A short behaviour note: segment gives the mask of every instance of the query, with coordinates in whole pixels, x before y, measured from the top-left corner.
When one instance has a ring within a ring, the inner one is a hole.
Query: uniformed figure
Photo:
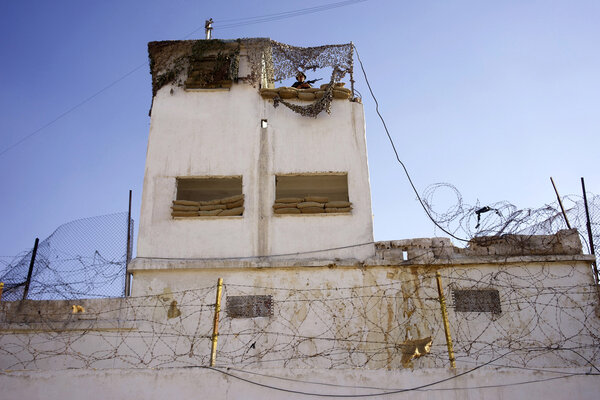
[[[296,76],[296,81],[292,86],[292,87],[300,89],[304,89],[311,88],[311,83],[306,81],[306,76],[303,72],[299,71]]]

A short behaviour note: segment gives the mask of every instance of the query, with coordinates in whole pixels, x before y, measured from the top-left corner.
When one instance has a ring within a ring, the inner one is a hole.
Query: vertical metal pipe
[[[565,211],[560,197],[552,177],[550,177],[551,182],[553,186],[559,204],[566,223],[568,229],[571,229],[570,223],[569,222]]]
[[[456,368],[453,347],[450,330],[447,313],[445,298],[442,286],[441,275],[439,271],[436,271],[436,276],[438,292],[444,326],[446,340],[450,363],[452,368]]]
[[[126,259],[125,280],[125,296],[130,296],[130,275],[128,271],[128,265],[131,258],[131,214],[132,194],[132,190],[129,190],[129,204],[128,208],[127,229]]]
[[[222,289],[223,279],[218,277],[217,288],[216,299],[214,319],[213,326],[213,331],[211,349],[210,367],[215,366],[218,334],[219,314],[220,314],[221,302]]]
[[[31,279],[34,265],[37,252],[37,250],[39,242],[39,238],[36,238],[35,241],[29,268],[24,290],[23,295],[23,300],[26,300],[28,293]]]
[[[354,87],[355,81],[353,75],[353,60],[354,46],[353,42],[350,42],[351,46],[351,53],[352,51],[351,58],[352,62],[351,66],[350,75],[351,91],[351,95],[353,99],[355,98],[355,94]]]
[[[1,300],[4,287],[4,283],[2,282],[0,282],[0,302]]]
[[[591,222],[589,212],[587,199],[585,185],[583,176],[581,180],[584,202],[585,209],[586,215],[586,224],[590,246],[590,250],[591,254],[595,256],[595,249],[593,239],[593,235],[591,227]],[[598,272],[597,263],[594,259],[593,265],[594,275],[594,280],[597,284],[599,281],[599,277]]]

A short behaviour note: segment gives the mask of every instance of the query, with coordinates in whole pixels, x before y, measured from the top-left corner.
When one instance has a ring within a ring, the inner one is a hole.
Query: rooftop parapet
[[[183,87],[187,90],[218,89],[226,89],[240,83],[250,84],[258,89],[263,98],[272,100],[275,108],[281,104],[302,115],[315,117],[323,110],[330,112],[330,104],[333,99],[347,99],[358,101],[354,96],[353,79],[353,44],[349,44],[302,47],[291,46],[264,38],[252,38],[232,40],[194,40],[149,42],[148,48],[152,78],[153,97],[163,86],[170,85]],[[285,87],[275,89],[275,83],[294,77],[300,72],[312,71],[331,70],[330,81],[319,88],[301,89]],[[350,76],[351,88],[344,88],[341,81],[346,75]],[[287,100],[297,100],[311,104],[291,102]]]

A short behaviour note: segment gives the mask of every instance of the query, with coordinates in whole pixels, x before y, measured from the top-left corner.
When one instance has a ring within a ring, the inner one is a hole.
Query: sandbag
[[[330,208],[338,208],[351,207],[352,203],[347,201],[329,201],[325,206],[325,207]]]
[[[214,205],[219,204],[220,204],[221,199],[213,199],[215,200],[210,200],[200,201],[200,206]]]
[[[238,208],[234,208],[221,211],[222,212],[218,215],[221,216],[238,216],[242,215],[244,211],[244,207],[236,207]]]
[[[308,101],[313,101],[315,98],[315,93],[311,92],[307,92],[299,91],[298,94],[298,98],[299,100]]]
[[[226,209],[226,205],[220,204],[215,204],[217,205],[200,206],[199,209],[201,211],[205,211],[222,210]]]
[[[302,214],[303,213],[312,214],[319,213],[323,213],[325,212],[324,208],[320,207],[305,207],[300,210]]]
[[[296,206],[300,209],[312,207],[321,208],[325,207],[323,203],[313,202],[301,202]]]
[[[187,200],[174,200],[173,203],[175,205],[194,206],[199,206],[200,204],[199,202]]]
[[[328,213],[348,213],[353,209],[350,207],[346,207],[344,208],[325,208],[325,212]]]
[[[277,208],[279,209],[275,209],[274,212],[276,214],[299,214],[302,212],[297,208]]]
[[[298,94],[298,90],[296,88],[288,87],[282,87],[278,89],[279,96],[283,99],[289,99],[296,98]]]
[[[301,198],[295,198],[289,197],[291,198],[279,198],[275,200],[275,203],[298,203],[303,201],[305,199]]]
[[[320,99],[324,96],[325,92],[325,91],[320,90],[314,93],[315,95],[315,99]]]
[[[198,214],[200,216],[216,216],[221,214],[224,210],[220,209],[217,209],[213,210],[199,211]]]
[[[170,207],[174,210],[172,211],[198,211],[199,209],[199,207],[198,206],[188,205],[177,205],[175,204]]]
[[[172,217],[191,217],[198,216],[198,211],[173,211],[171,214]]]
[[[326,203],[329,201],[328,197],[320,196],[308,196],[304,198],[305,203],[306,202],[311,202]]]
[[[224,198],[221,199],[220,202],[222,204],[232,203],[237,202],[244,199],[244,194],[239,194],[241,195],[236,195]]]
[[[339,89],[335,88],[333,91],[333,97],[336,99],[348,99],[350,96],[350,90],[343,88]],[[346,89],[344,90],[341,89]]]
[[[260,91],[261,96],[264,98],[271,99],[275,98],[278,94],[278,93],[277,89],[266,88],[262,88]]]
[[[244,205],[244,201],[242,198],[241,200],[231,203],[229,203],[225,204],[226,208],[228,209],[232,209],[240,207]]]
[[[296,208],[298,203],[275,203],[273,206],[274,209],[287,208]]]
[[[345,83],[346,82],[338,82],[336,83],[335,84],[335,88],[340,88],[344,87]]]

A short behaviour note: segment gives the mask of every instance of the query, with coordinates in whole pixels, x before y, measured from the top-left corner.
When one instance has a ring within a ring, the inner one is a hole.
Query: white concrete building
[[[598,287],[589,268],[594,257],[583,254],[575,229],[546,236],[508,236],[474,239],[463,249],[442,238],[373,242],[363,105],[337,84],[344,71],[346,84],[351,85],[351,46],[299,49],[262,39],[237,41],[156,42],[149,45],[154,91],[137,256],[128,268],[133,277],[131,297],[77,301],[86,312],[72,313],[72,301],[25,301],[0,304],[0,392],[4,398],[161,398],[268,399],[342,397],[496,399],[529,397],[595,399],[600,385]],[[330,85],[318,90],[274,89],[275,80],[316,65],[333,70]],[[218,278],[224,279],[218,334],[214,330]],[[216,337],[215,366],[211,367],[211,345]]]

